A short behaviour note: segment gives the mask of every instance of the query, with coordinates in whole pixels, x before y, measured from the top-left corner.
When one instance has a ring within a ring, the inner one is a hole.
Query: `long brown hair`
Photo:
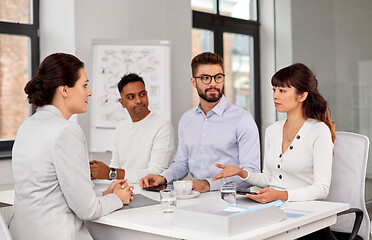
[[[272,86],[279,87],[289,87],[293,86],[296,90],[297,94],[301,94],[308,91],[308,95],[306,99],[303,103],[302,108],[304,116],[309,118],[313,118],[323,122],[328,126],[331,132],[332,138],[333,143],[336,138],[335,129],[335,125],[331,118],[330,112],[327,101],[324,98],[318,91],[318,82],[315,76],[311,70],[305,65],[301,63],[296,63],[292,65],[284,68],[280,70],[274,74],[271,80]]]

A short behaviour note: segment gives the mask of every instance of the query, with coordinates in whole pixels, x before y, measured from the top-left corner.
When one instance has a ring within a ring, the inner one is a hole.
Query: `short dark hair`
[[[133,82],[137,82],[137,81],[141,82],[145,85],[143,78],[135,73],[128,73],[130,74],[125,74],[121,79],[118,84],[118,89],[120,94],[121,93],[123,89],[128,83]]]
[[[193,77],[195,77],[196,70],[198,66],[206,64],[214,65],[217,64],[221,66],[222,70],[224,69],[223,65],[223,61],[222,57],[217,54],[209,52],[203,52],[193,58],[191,63],[192,73]]]
[[[55,94],[56,88],[59,86],[67,85],[69,87],[73,87],[77,81],[80,77],[80,69],[84,68],[84,63],[74,56],[70,54],[62,53],[54,53],[45,58],[40,65],[38,69],[37,75],[26,84],[24,90],[28,98],[28,102],[37,106],[43,106],[51,103]]]

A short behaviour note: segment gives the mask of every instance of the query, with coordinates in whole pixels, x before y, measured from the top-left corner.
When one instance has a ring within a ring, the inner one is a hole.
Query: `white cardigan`
[[[288,194],[288,201],[302,201],[320,199],[325,199],[329,192],[332,168],[333,148],[331,133],[326,124],[317,120],[309,118],[303,125],[286,151],[282,154],[283,128],[285,120],[279,121],[268,127],[265,134],[265,153],[263,173],[256,173],[249,171],[246,180],[251,184],[261,187],[272,187],[279,190],[287,190]]]

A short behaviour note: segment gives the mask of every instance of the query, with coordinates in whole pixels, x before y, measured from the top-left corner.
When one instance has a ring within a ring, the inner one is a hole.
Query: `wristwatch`
[[[115,180],[117,177],[117,172],[115,168],[111,168],[111,169],[109,173],[108,179],[111,180]]]

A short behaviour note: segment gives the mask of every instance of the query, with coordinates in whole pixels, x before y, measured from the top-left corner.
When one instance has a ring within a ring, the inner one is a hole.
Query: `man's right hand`
[[[157,187],[157,186],[166,184],[166,180],[165,177],[158,175],[150,174],[145,177],[141,179],[140,179],[139,183],[141,188]]]
[[[90,167],[91,175],[91,179],[108,179],[109,174],[110,170],[110,168],[104,163],[100,161],[92,160],[94,161],[90,161]]]

